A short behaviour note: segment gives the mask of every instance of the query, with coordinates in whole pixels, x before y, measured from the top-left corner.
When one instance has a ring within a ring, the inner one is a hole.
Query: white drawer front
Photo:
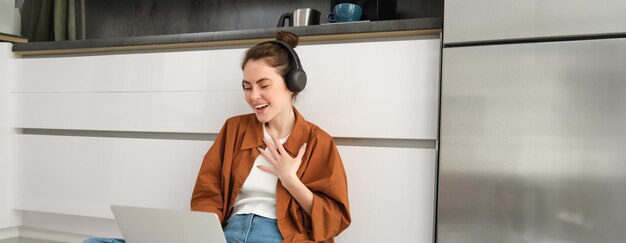
[[[435,158],[435,150],[422,149],[349,147],[341,147],[340,150],[348,176],[349,191],[352,220],[350,227],[337,238],[337,242],[432,242],[432,234],[434,218]]]
[[[72,57],[60,57],[21,59],[15,60],[19,65],[19,73],[13,92],[122,92],[145,91],[192,91],[241,90],[241,72],[240,63],[245,49],[241,48],[199,51],[154,53]]]
[[[227,117],[251,112],[243,100],[241,91],[232,91],[228,92],[156,92],[134,93],[15,93],[11,94],[17,105],[16,115],[12,123],[13,127],[32,128],[63,129],[96,130],[125,131],[178,132],[205,133],[218,133]],[[223,103],[232,103],[224,107]]]
[[[150,207],[188,210],[190,197],[203,156],[212,143],[207,141],[110,138],[29,135],[13,135],[16,146],[16,165],[17,193],[16,209],[107,218],[113,217],[109,209],[110,204],[121,204]]]
[[[65,129],[216,133],[227,117],[250,112],[243,99],[240,81],[242,77],[239,65],[244,49],[233,49],[200,51],[77,57],[65,57],[19,60],[15,84],[11,95],[16,101],[16,115],[12,123],[14,127]],[[341,137],[409,139],[435,139],[437,127],[439,51],[439,40],[432,38],[334,44],[303,45],[297,48],[309,77],[309,84],[296,103],[306,118],[320,126],[334,136]]]
[[[189,210],[189,202],[196,176],[203,156],[212,142],[201,141],[54,136],[34,135],[15,135],[17,154],[17,195],[16,209],[85,216],[111,218],[109,204],[117,204],[185,210]],[[352,217],[352,225],[338,238],[338,242],[430,242],[432,234],[435,170],[435,151],[427,149],[388,148],[372,147],[340,146],[340,151],[348,177]]]

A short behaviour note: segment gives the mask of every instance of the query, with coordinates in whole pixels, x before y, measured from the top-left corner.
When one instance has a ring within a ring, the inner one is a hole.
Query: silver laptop
[[[129,243],[170,243],[174,242],[197,243],[226,243],[225,237],[218,216],[212,213],[145,208],[125,206],[112,205],[111,208],[123,235],[125,240]]]

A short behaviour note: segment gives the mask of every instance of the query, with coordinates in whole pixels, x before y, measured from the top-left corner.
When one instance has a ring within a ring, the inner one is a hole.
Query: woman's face
[[[263,59],[257,60],[249,60],[245,65],[243,71],[243,79],[242,83],[244,91],[244,96],[247,103],[255,113],[258,120],[263,123],[267,123],[276,117],[285,114],[290,111],[291,105],[291,97],[293,93],[289,91],[282,76],[277,72],[278,70],[270,65]]]

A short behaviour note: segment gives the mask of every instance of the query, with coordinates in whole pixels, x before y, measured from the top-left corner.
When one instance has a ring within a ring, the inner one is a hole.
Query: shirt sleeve
[[[217,214],[220,219],[220,222],[224,222],[223,197],[221,175],[222,175],[222,171],[224,148],[226,139],[225,138],[228,128],[228,121],[222,128],[213,144],[205,155],[202,162],[197,178],[191,200],[191,211],[198,211],[211,212]]]
[[[315,178],[313,181],[306,180],[305,185],[314,193],[312,209],[310,216],[305,218],[305,226],[312,240],[317,242],[332,239],[348,227],[351,222],[348,197],[347,178],[343,163],[335,144],[333,140],[329,136],[328,141],[319,141],[312,150],[306,174]]]

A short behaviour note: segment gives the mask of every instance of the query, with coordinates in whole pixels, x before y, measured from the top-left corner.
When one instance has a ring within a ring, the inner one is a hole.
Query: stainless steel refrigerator
[[[569,0],[446,0],[445,6],[442,66],[440,132],[436,221],[436,241],[441,243],[458,242],[559,242],[626,242],[626,0],[573,1]]]

